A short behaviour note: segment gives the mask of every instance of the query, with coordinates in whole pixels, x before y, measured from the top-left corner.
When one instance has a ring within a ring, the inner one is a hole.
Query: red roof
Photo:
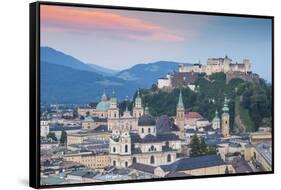
[[[187,112],[185,115],[185,116],[187,119],[191,119],[194,118],[195,120],[195,118],[199,119],[204,118],[197,112]]]

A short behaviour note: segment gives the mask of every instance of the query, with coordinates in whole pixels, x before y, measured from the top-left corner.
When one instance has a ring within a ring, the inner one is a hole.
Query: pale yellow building
[[[102,169],[109,165],[110,164],[110,160],[108,154],[94,154],[90,152],[88,152],[84,153],[68,154],[67,154],[63,156],[63,158],[65,161],[69,161],[78,163],[86,166],[93,169]]]

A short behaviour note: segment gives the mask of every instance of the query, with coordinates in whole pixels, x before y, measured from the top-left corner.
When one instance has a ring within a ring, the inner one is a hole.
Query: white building
[[[49,126],[48,121],[42,120],[40,122],[40,136],[42,137],[46,137],[49,133]]]

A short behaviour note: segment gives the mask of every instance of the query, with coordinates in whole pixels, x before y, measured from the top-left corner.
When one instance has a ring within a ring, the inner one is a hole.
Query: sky
[[[71,7],[47,5],[41,5],[41,46],[48,46],[70,55],[86,63],[90,63],[117,70],[121,70],[132,67],[133,65],[141,63],[149,63],[162,60],[179,62],[184,63],[199,63],[206,64],[207,59],[228,56],[235,62],[241,63],[244,58],[250,59],[253,71],[269,82],[271,82],[272,69],[271,64],[272,59],[271,54],[272,49],[271,38],[271,19],[255,18],[216,16],[192,14],[167,13],[105,9]]]

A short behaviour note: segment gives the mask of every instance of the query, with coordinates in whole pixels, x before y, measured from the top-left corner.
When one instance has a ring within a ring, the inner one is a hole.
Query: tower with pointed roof
[[[180,92],[177,106],[176,113],[176,123],[180,130],[180,131],[184,131],[185,119],[185,110],[182,97],[182,92],[180,89]]]
[[[117,102],[117,98],[116,97],[114,89],[112,92],[112,95],[109,101],[109,105],[108,114],[107,113],[108,117],[108,126],[109,130],[111,130],[113,125],[115,125],[113,124],[117,122],[116,121],[119,117],[119,110]]]
[[[230,117],[229,112],[228,101],[229,101],[225,96],[224,105],[222,109],[222,117],[221,132],[223,136],[224,137],[230,136],[229,135],[229,131],[230,131],[229,127]]]
[[[142,116],[144,112],[144,110],[142,106],[142,101],[141,99],[139,89],[137,92],[137,97],[135,99],[133,111],[133,117],[138,118]]]

